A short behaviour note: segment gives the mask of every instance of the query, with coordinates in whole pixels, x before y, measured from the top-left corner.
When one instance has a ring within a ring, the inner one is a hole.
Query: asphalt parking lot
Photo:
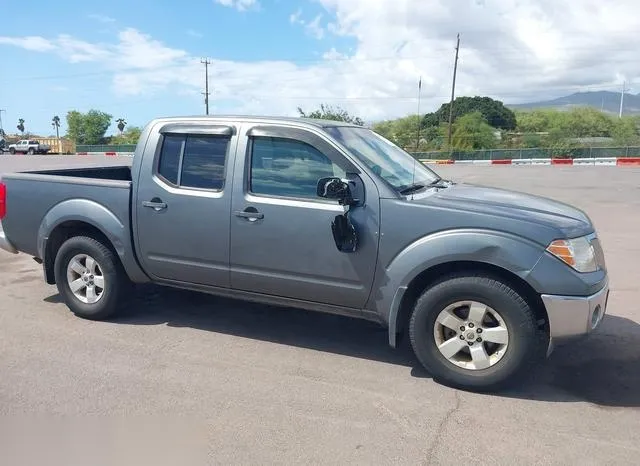
[[[627,167],[491,166],[435,166],[440,175],[462,181],[505,187],[556,198],[584,209],[595,222],[604,246],[613,286],[607,316],[595,335],[585,341],[556,349],[530,386],[498,395],[482,395],[457,391],[434,383],[406,348],[394,350],[386,346],[387,331],[367,322],[327,315],[274,308],[152,286],[138,290],[133,305],[113,322],[91,322],[75,318],[60,301],[55,287],[43,284],[41,268],[28,256],[0,253],[0,413],[4,419],[0,448],[17,456],[34,452],[43,441],[15,442],[17,432],[8,419],[49,416],[83,419],[182,419],[185,431],[196,432],[197,444],[212,463],[351,464],[637,464],[640,453],[640,241],[640,168]],[[0,157],[0,172],[59,166],[130,163],[131,159],[78,157]]]

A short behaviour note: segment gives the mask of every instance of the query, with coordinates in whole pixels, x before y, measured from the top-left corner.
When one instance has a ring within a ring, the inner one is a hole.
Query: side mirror
[[[337,199],[341,205],[351,205],[357,202],[357,200],[353,199],[352,193],[348,183],[337,177],[326,177],[319,180],[317,184],[317,195],[320,197],[330,199]]]

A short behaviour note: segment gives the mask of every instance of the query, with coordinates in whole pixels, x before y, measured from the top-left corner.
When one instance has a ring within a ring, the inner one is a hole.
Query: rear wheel
[[[69,239],[63,243],[56,256],[54,269],[57,288],[65,303],[73,313],[80,317],[95,320],[105,319],[115,314],[126,290],[126,277],[117,257],[108,247],[91,237],[78,236]]]
[[[450,386],[477,391],[497,390],[522,380],[545,355],[546,332],[538,328],[534,311],[521,295],[508,285],[488,276],[453,276],[426,290],[415,304],[409,327],[412,346],[418,359],[436,380]]]
[[[10,154],[14,155],[16,152],[15,147],[14,149],[13,147],[9,149]]]
[[[28,149],[28,154],[30,155],[34,155],[35,153],[35,149],[31,148]]]

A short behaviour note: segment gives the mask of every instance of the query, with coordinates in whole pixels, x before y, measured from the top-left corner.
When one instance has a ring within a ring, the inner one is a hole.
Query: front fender
[[[369,301],[367,308],[376,311],[390,327],[395,326],[395,321],[403,295],[414,278],[427,269],[447,263],[462,261],[468,261],[488,264],[502,268],[518,276],[526,281],[530,273],[544,254],[544,247],[529,240],[504,232],[475,229],[460,229],[439,232],[418,239],[404,248],[386,265],[382,264],[378,271],[374,290]]]
[[[57,204],[46,213],[40,225],[38,232],[38,256],[45,261],[46,245],[51,234],[58,226],[71,221],[83,222],[94,227],[104,234],[113,246],[131,280],[138,282],[143,282],[149,279],[139,266],[134,256],[133,245],[131,244],[129,224],[124,224],[116,215],[103,205],[89,199],[72,199]]]

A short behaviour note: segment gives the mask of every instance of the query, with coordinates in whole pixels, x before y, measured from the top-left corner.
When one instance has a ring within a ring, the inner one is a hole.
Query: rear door
[[[379,214],[379,202],[377,188],[364,172],[359,175],[364,184],[366,203],[352,211],[352,220],[356,225],[360,240],[359,249],[353,253],[340,252],[336,247],[331,228],[335,216],[344,213],[344,208],[335,201],[319,198],[316,193],[317,182],[321,177],[355,174],[361,171],[349,161],[325,138],[311,130],[273,126],[243,125],[237,156],[233,191],[231,225],[231,285],[235,289],[359,309],[365,305],[373,280],[377,257]]]
[[[145,153],[139,172],[136,201],[137,248],[145,270],[156,278],[221,287],[229,287],[229,230],[231,198],[231,177],[236,144],[235,128],[231,126],[219,126],[204,123],[198,124],[169,124],[162,127],[157,135],[151,137],[147,144],[152,153]]]

